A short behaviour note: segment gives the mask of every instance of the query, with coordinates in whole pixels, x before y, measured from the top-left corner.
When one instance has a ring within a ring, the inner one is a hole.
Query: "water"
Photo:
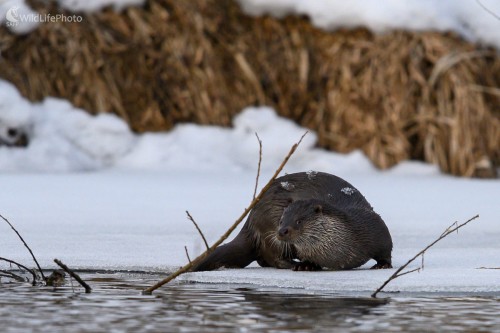
[[[160,276],[151,274],[114,272],[98,273],[81,272],[80,276],[93,287],[92,293],[86,294],[75,282],[59,288],[47,287],[33,287],[28,284],[16,283],[0,283],[0,332],[213,332],[401,332],[421,332],[425,331],[446,332],[500,332],[500,295],[495,294],[483,295],[437,295],[385,294],[383,298],[375,299],[351,295],[349,297],[325,293],[312,293],[300,290],[260,288],[248,285],[174,284],[162,287],[152,295],[141,295],[141,290],[159,280]]]

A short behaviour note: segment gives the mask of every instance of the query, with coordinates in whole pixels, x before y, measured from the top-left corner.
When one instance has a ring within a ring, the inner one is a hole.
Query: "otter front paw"
[[[317,271],[322,270],[322,267],[314,263],[307,261],[303,261],[305,262],[299,262],[294,264],[292,268],[293,271]]]
[[[382,263],[378,263],[371,267],[371,269],[386,269],[393,268],[391,264],[392,263],[384,262]]]

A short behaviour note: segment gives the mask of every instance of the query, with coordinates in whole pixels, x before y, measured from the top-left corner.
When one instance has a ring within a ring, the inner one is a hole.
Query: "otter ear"
[[[314,209],[315,213],[322,213],[323,209],[321,205],[316,205]]]

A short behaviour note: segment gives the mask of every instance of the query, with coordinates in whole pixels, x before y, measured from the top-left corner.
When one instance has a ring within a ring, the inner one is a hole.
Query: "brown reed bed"
[[[496,50],[469,43],[450,33],[421,32],[415,33],[396,31],[378,36],[364,29],[327,32],[314,28],[305,17],[274,18],[246,16],[233,0],[176,1],[172,0],[149,0],[143,8],[127,8],[119,14],[110,9],[97,14],[85,15],[83,23],[44,23],[34,32],[25,36],[10,35],[4,27],[0,31],[0,76],[12,82],[31,100],[40,100],[49,95],[65,98],[90,112],[113,112],[124,118],[136,132],[168,130],[179,121],[230,126],[232,117],[248,105],[271,105],[282,115],[317,132],[320,146],[340,152],[362,149],[377,167],[387,168],[410,158],[437,164],[445,172],[461,176],[494,177],[500,164],[500,55]],[[61,12],[53,5],[31,1],[40,12]]]

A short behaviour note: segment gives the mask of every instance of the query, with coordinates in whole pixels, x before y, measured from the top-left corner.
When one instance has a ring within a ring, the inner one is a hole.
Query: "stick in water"
[[[19,282],[25,282],[30,280],[27,277],[26,279],[21,276],[20,276],[9,271],[3,270],[0,269],[0,277],[5,277],[11,279],[13,279]]]
[[[59,260],[58,259],[54,259],[54,262],[58,265],[72,277],[83,287],[85,288],[85,293],[91,293],[91,288],[86,282],[81,279],[79,275],[78,275],[70,269],[63,263]]]
[[[3,220],[9,224],[9,225],[18,236],[30,253],[39,270],[42,277],[45,282],[46,279],[41,268],[32,251],[30,248],[19,233],[14,227],[6,218],[1,215],[0,216]]]
[[[6,258],[0,257],[0,260],[8,262],[11,264],[17,265],[20,269],[23,269],[27,271],[32,274],[33,278],[32,285],[35,286],[36,284],[36,278],[37,280],[36,274],[34,271],[21,264],[14,261]]]

